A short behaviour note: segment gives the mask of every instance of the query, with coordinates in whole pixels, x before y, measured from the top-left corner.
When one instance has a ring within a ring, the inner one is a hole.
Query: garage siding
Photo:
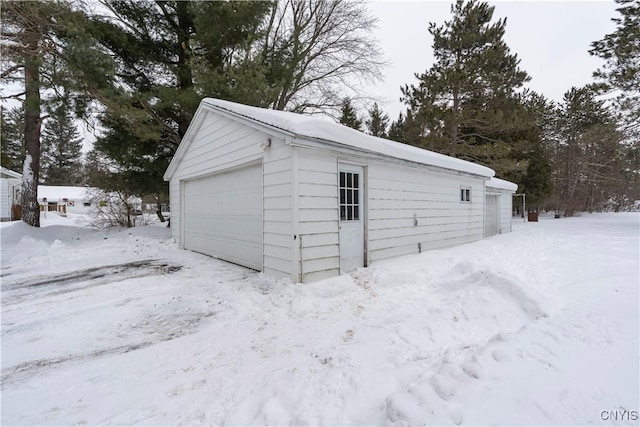
[[[170,180],[171,219],[172,235],[181,247],[185,247],[181,234],[182,203],[181,182],[243,166],[249,163],[262,160],[262,166],[264,174],[263,205],[263,255],[263,266],[262,270],[276,277],[290,276],[293,233],[292,223],[287,221],[292,211],[291,183],[292,179],[291,164],[291,147],[285,145],[283,140],[269,135],[254,128],[211,112],[207,112],[195,134],[189,147]],[[271,137],[271,147],[264,151],[260,145]]]
[[[368,220],[369,261],[372,262],[403,255],[418,253],[418,243],[423,250],[446,247],[482,239],[483,235],[483,211],[484,183],[482,179],[464,175],[427,172],[420,168],[385,163],[378,161],[371,161],[368,168]],[[471,188],[471,203],[466,203],[460,201],[460,187]]]
[[[501,206],[500,207],[500,221],[501,233],[506,233],[512,231],[512,217],[513,213],[512,204],[512,193],[508,192],[502,192],[500,199]]]
[[[264,220],[264,272],[275,278],[291,277],[292,269],[293,246],[295,243],[293,237],[293,188],[292,155],[293,149],[281,140],[272,138],[272,145],[264,154],[263,162],[264,182],[263,196]]]
[[[499,213],[500,217],[499,222],[500,226],[499,233],[506,233],[512,231],[512,204],[513,192],[506,190],[502,189],[494,188],[487,186],[487,192],[490,192],[494,194],[499,195],[498,199],[499,205]]]
[[[0,179],[0,218],[2,221],[6,221],[10,219],[11,215],[11,211],[10,188],[9,190],[10,185],[8,180],[3,178],[4,179]]]
[[[298,161],[298,192],[300,248],[301,255],[300,270],[303,282],[310,282],[340,275],[339,227],[338,218],[337,162],[335,154],[304,149],[300,149]]]

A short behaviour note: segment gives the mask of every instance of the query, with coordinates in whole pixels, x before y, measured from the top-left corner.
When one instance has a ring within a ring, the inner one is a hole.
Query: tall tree
[[[70,185],[75,186],[83,184],[82,141],[72,116],[66,104],[62,104],[51,113],[45,123],[42,138],[41,182],[50,185]]]
[[[273,109],[300,112],[323,110],[337,111],[341,105],[345,90],[349,88],[354,95],[360,93],[358,81],[379,81],[384,63],[379,45],[373,33],[377,20],[371,16],[363,0],[284,0],[278,2],[268,19],[265,39],[261,48],[261,53],[268,73],[267,78],[276,92],[270,105]]]
[[[522,173],[527,164],[513,158],[513,154],[522,150],[522,145],[528,143],[521,137],[531,125],[530,118],[515,96],[515,91],[530,79],[527,73],[519,68],[519,59],[510,50],[504,41],[506,18],[492,23],[494,8],[483,2],[459,0],[451,7],[453,18],[440,27],[433,23],[429,23],[429,32],[433,37],[434,65],[423,74],[416,74],[419,84],[402,87],[403,97],[418,124],[420,131],[418,145],[447,154],[481,163],[494,168],[502,175]]]
[[[612,195],[612,190],[623,177],[621,175],[620,154],[622,135],[617,129],[617,124],[613,114],[605,107],[605,101],[596,99],[596,93],[588,87],[571,89],[565,93],[560,113],[559,137],[554,165],[555,173],[555,208],[569,217],[579,210],[590,211],[603,209]]]
[[[612,33],[607,35],[601,40],[592,43],[589,53],[605,60],[603,67],[597,70],[594,75],[601,83],[601,89],[605,91],[619,91],[617,102],[619,111],[623,113],[623,118],[629,127],[640,128],[640,0],[615,0],[619,6],[617,10],[621,16],[612,19],[616,24],[616,30]]]
[[[369,119],[366,120],[365,125],[366,123],[367,132],[372,135],[378,137],[385,138],[387,134],[387,129],[389,121],[389,117],[381,110],[376,102],[370,110],[368,111],[369,115]]]
[[[38,227],[40,222],[39,207],[37,199],[37,188],[40,172],[41,93],[42,86],[40,73],[43,62],[49,53],[52,29],[55,24],[53,17],[56,6],[51,1],[33,2],[8,1],[3,4],[1,29],[3,56],[9,59],[7,68],[2,69],[2,79],[10,78],[22,72],[24,92],[24,125],[25,157],[22,169],[22,185],[21,190],[22,218],[25,223]]]
[[[37,199],[37,185],[40,179],[41,133],[43,106],[59,98],[72,99],[71,93],[78,94],[76,83],[84,81],[81,71],[101,76],[93,80],[94,86],[110,81],[110,75],[102,65],[109,62],[109,58],[103,56],[106,60],[101,63],[94,60],[100,53],[94,50],[90,39],[83,30],[87,26],[81,25],[85,18],[83,14],[74,9],[75,3],[55,0],[44,0],[39,2],[16,1],[3,2],[1,23],[3,68],[0,77],[3,82],[13,83],[17,82],[25,89],[21,94],[10,94],[6,97],[22,100],[24,110],[24,133],[25,155],[22,171],[22,220],[31,226],[39,226],[39,207]],[[78,110],[83,110],[83,97],[79,97],[80,102],[73,102]]]
[[[13,171],[20,172],[23,164],[25,155],[24,148],[24,110],[20,107],[15,107],[7,111],[3,106],[0,106],[0,151],[1,157],[0,164],[4,167]]]
[[[251,45],[263,34],[261,29],[266,15],[273,5],[267,2],[210,2],[101,0],[110,14],[91,17],[90,29],[103,51],[115,59],[119,77],[111,86],[89,91],[104,107],[100,115],[101,124],[107,130],[95,145],[96,150],[109,158],[112,168],[124,176],[114,179],[114,185],[125,182],[129,189],[141,196],[152,196],[159,200],[167,198],[168,190],[162,179],[162,172],[186,132],[196,108],[204,95],[253,104],[261,103],[259,94],[269,91],[261,67],[251,55]]]
[[[339,122],[344,125],[361,131],[362,124],[362,120],[358,117],[357,113],[352,104],[350,98],[344,98],[342,102],[341,111],[341,116]]]
[[[559,140],[558,129],[558,119],[560,112],[556,104],[540,94],[527,90],[521,96],[521,102],[531,116],[535,129],[530,135],[530,142],[527,147],[527,151],[522,154],[522,158],[528,161],[527,169],[519,182],[519,191],[526,194],[528,204],[539,210],[544,207],[553,190],[552,175],[553,177],[552,161],[557,155],[557,145]]]

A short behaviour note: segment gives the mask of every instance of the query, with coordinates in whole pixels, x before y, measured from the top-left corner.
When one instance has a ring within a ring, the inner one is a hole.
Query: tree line
[[[578,211],[622,210],[630,208],[640,196],[640,6],[638,0],[617,0],[619,17],[613,19],[617,26],[614,32],[592,43],[590,53],[605,60],[604,66],[594,72],[595,83],[582,87],[568,88],[561,102],[555,102],[538,93],[522,88],[531,77],[520,66],[520,61],[504,42],[506,19],[494,20],[494,8],[483,2],[459,0],[451,6],[452,19],[441,25],[429,23],[429,32],[433,38],[434,64],[423,73],[415,73],[417,82],[400,88],[406,109],[387,127],[388,117],[380,112],[376,103],[368,112],[369,120],[359,118],[349,99],[344,99],[340,123],[360,130],[365,122],[367,132],[492,167],[498,176],[517,183],[533,209],[546,209],[569,216]]]
[[[522,87],[530,78],[504,41],[506,19],[493,20],[494,8],[481,1],[455,2],[451,9],[451,19],[443,24],[429,23],[436,62],[423,73],[416,73],[417,82],[400,88],[406,108],[393,122],[375,102],[362,118],[353,103],[370,101],[359,82],[380,81],[385,62],[372,31],[376,22],[363,2],[346,0],[283,0],[276,2],[191,2],[156,0],[101,0],[97,3],[46,0],[37,2],[11,1],[2,2],[2,83],[20,85],[24,92],[5,96],[20,100],[21,107],[2,111],[2,165],[23,171],[23,221],[38,226],[37,182],[53,184],[89,184],[110,191],[123,191],[154,198],[159,206],[169,195],[162,176],[203,97],[214,97],[261,107],[311,114],[328,113],[342,123],[368,133],[480,163],[495,169],[500,177],[514,181],[537,208],[550,208],[568,215],[580,210],[623,209],[640,196],[638,174],[639,123],[638,100],[639,0],[618,0],[617,30],[592,44],[591,54],[604,58],[605,66],[594,73],[598,84],[568,90],[560,104]],[[81,163],[81,142],[73,120],[83,120],[100,130],[92,150]]]

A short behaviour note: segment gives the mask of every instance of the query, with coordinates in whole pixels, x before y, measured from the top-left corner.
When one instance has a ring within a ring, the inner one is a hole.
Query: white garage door
[[[485,210],[485,237],[492,236],[498,234],[499,226],[499,197],[496,195],[486,195]]]
[[[185,182],[184,189],[184,248],[209,255],[261,271],[263,263],[262,210],[262,164],[258,164],[235,170]]]

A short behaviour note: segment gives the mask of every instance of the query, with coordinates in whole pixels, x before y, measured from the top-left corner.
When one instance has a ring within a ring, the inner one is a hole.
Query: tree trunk
[[[40,106],[40,91],[39,68],[37,60],[33,58],[27,58],[25,62],[25,144],[26,157],[23,166],[21,195],[22,211],[22,220],[27,224],[36,227],[40,227],[40,215],[39,204],[37,198],[37,189],[39,181],[40,170],[40,137],[41,129]]]
[[[163,215],[162,214],[162,206],[160,197],[155,196],[156,206],[156,213],[161,223],[166,221]]]

